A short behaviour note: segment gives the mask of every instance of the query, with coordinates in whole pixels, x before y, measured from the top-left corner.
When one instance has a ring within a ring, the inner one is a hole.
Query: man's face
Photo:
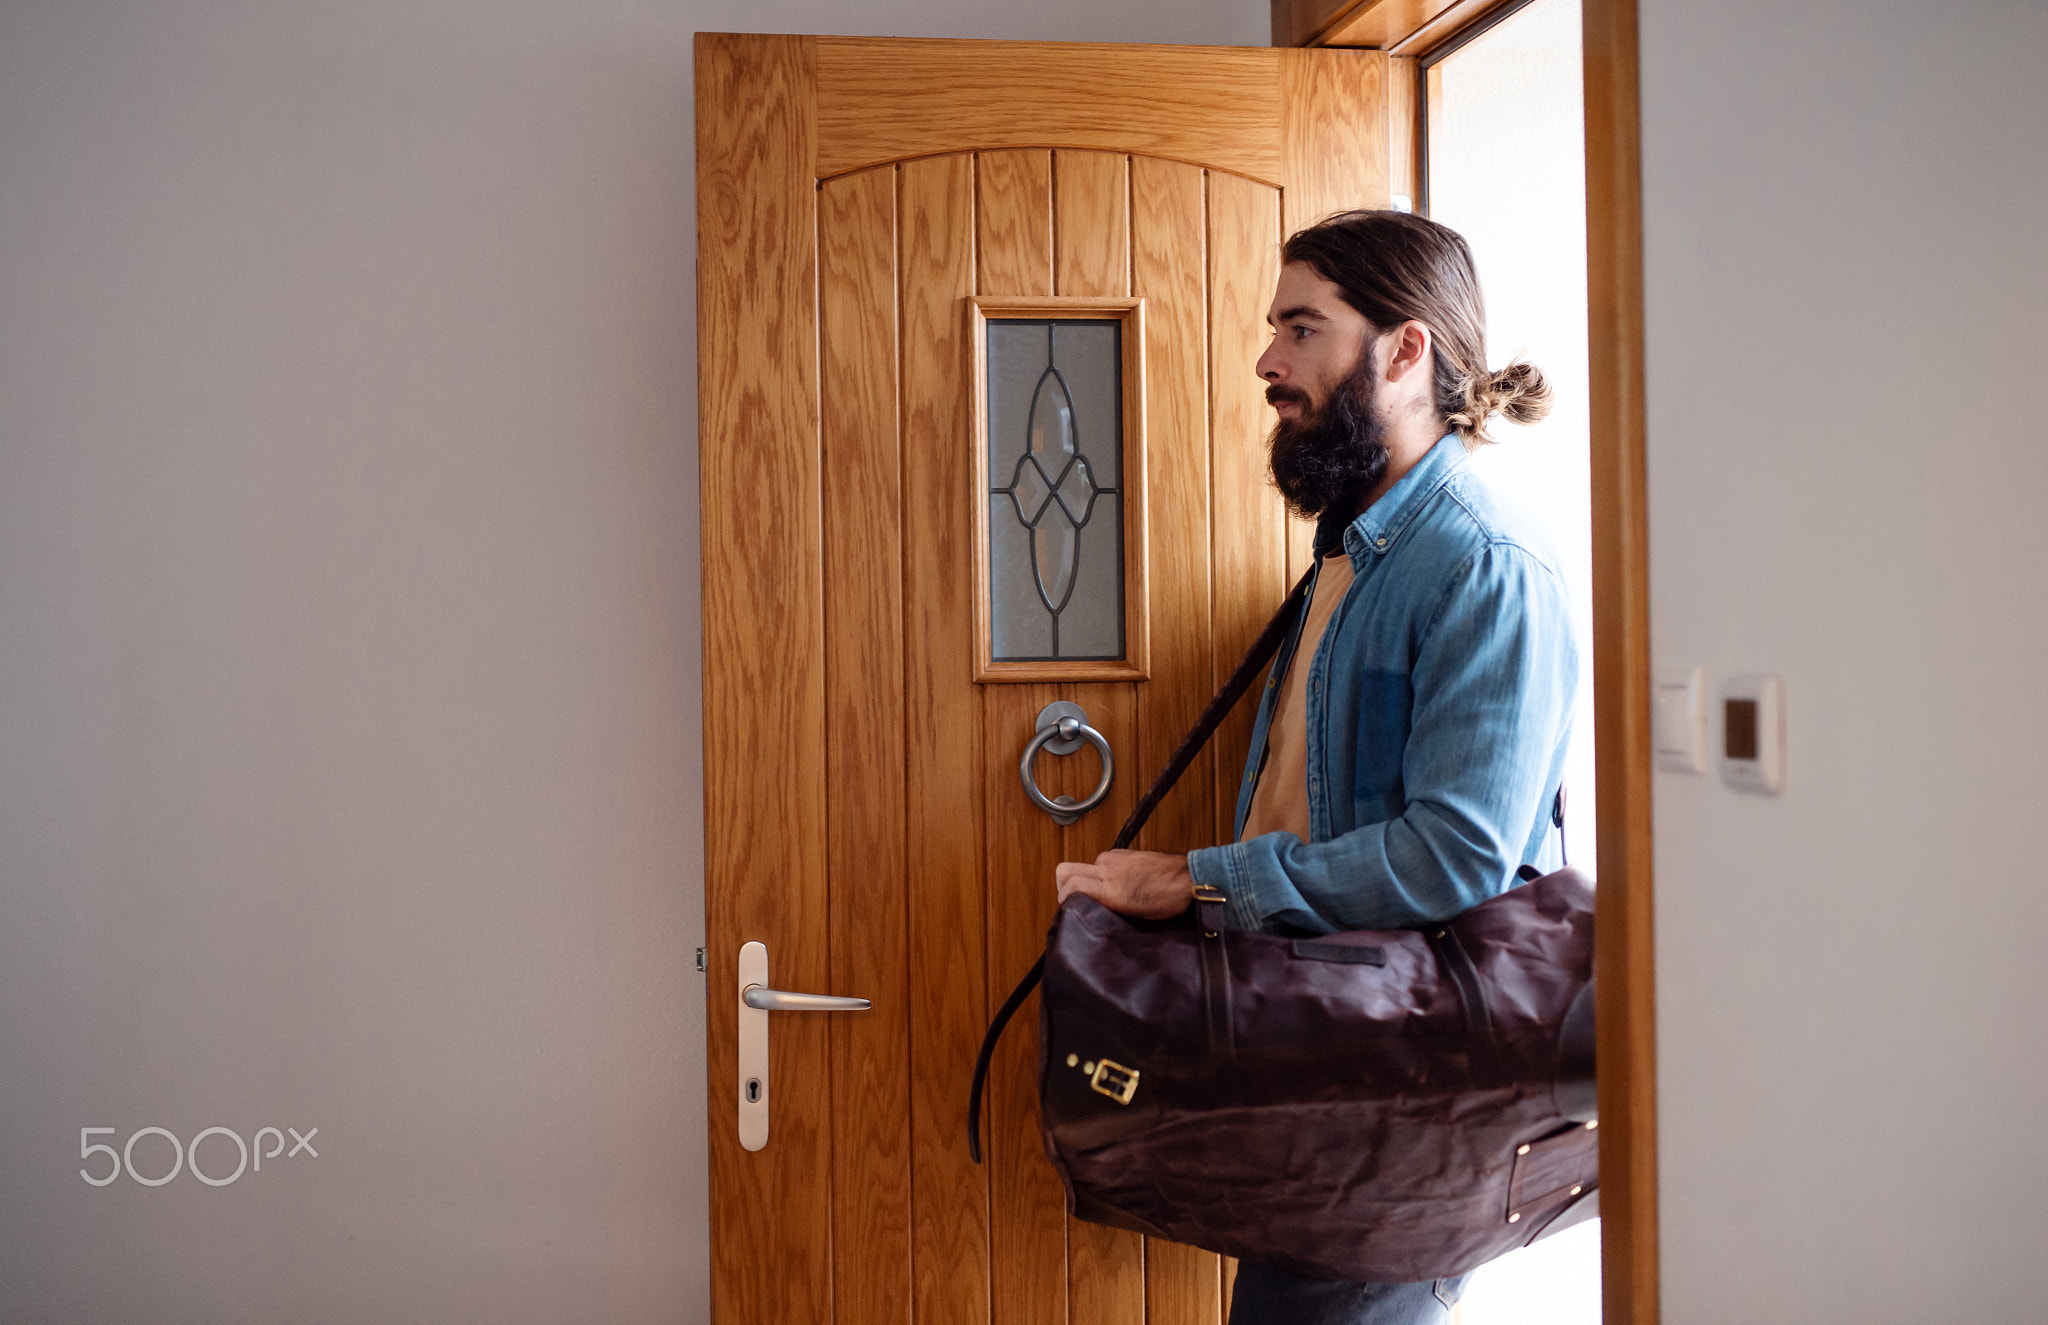
[[[1386,424],[1375,406],[1376,374],[1372,354],[1374,335],[1370,323],[1344,300],[1338,287],[1304,264],[1292,263],[1283,268],[1269,317],[1276,335],[1256,367],[1279,418],[1269,442],[1269,469],[1276,487],[1294,512],[1311,519],[1330,509],[1355,507],[1387,471]]]
[[[1274,331],[1273,339],[1256,364],[1256,373],[1268,384],[1267,396],[1283,423],[1325,403],[1334,387],[1356,368],[1374,330],[1362,314],[1345,302],[1339,288],[1305,263],[1284,265],[1267,319]]]

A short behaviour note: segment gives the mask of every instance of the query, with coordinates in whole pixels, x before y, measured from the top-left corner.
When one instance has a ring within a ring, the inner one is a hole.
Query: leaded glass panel
[[[990,613],[994,662],[1122,660],[1125,656],[1122,449],[1121,321],[1104,319],[990,319],[987,330]]]

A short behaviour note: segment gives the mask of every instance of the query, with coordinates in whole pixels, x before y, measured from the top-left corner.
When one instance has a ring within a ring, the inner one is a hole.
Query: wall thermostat
[[[1722,690],[1722,727],[1721,774],[1725,783],[1735,789],[1756,794],[1777,795],[1784,786],[1785,743],[1783,681],[1776,674],[1750,674],[1730,679]]]

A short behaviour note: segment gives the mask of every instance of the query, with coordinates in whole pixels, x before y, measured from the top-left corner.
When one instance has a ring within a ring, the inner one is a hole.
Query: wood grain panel
[[[1419,61],[1409,56],[1389,56],[1386,82],[1389,150],[1389,197],[1408,198],[1411,209],[1420,209],[1419,192],[1422,175],[1420,126],[1421,98]]]
[[[1051,152],[1044,149],[978,153],[976,210],[979,266],[979,294],[1049,295],[1053,294]]]
[[[1159,440],[1147,460],[1151,681],[1140,696],[1140,744],[1134,772],[1142,786],[1161,769],[1214,690],[1211,668],[1205,187],[1203,171],[1180,163],[1141,157],[1132,160],[1133,290],[1146,300],[1146,378],[1148,435]],[[1213,844],[1213,752],[1204,751],[1154,813],[1139,841],[1149,849],[1182,851]]]
[[[828,176],[888,161],[979,148],[1050,146],[1142,153],[1206,165],[1279,184],[1278,52],[1268,49],[820,37],[818,43],[818,174]]]
[[[1226,1304],[1223,1291],[1221,1258],[1212,1252],[1170,1242],[1147,1239],[1147,1325],[1221,1325]]]
[[[992,1319],[996,1325],[1037,1325],[1068,1320],[1065,1193],[1043,1155],[1036,1084],[1038,1047],[1037,996],[1018,1015],[992,1063],[988,1085]],[[1061,692],[1048,684],[983,685],[990,995],[992,1007],[1040,956],[1057,897],[1051,882],[1064,845],[1059,826],[1027,801],[1017,776],[1017,756],[1035,732],[1035,715]],[[1051,155],[1049,151],[979,152],[976,227],[982,294],[1051,294]],[[1037,762],[1042,787],[1056,787],[1062,761],[1041,753]]]
[[[741,942],[758,939],[769,946],[772,977],[798,987],[831,979],[826,934],[824,644],[819,614],[821,542],[816,335],[813,45],[806,39],[699,36],[696,51],[699,249],[700,467],[702,489],[706,891],[713,1306],[721,1319],[823,1322],[829,1318],[829,1051],[826,1018],[784,1018],[771,1038],[772,1125],[766,1150],[741,1151],[736,1132],[736,956]],[[742,885],[763,876],[778,881],[774,890]]]
[[[1314,522],[1289,517],[1286,527],[1287,555],[1287,579],[1290,585],[1298,580],[1305,574],[1313,559],[1313,548]]]
[[[1659,1313],[1653,931],[1652,778],[1646,496],[1641,205],[1636,2],[1632,0],[1586,0],[1583,17],[1586,114],[1596,760],[1599,799],[1597,950],[1604,1319],[1617,1325],[1654,1325]]]
[[[1130,219],[1127,160],[1121,155],[1062,151],[1055,158],[1055,247],[1060,256],[1059,294],[1070,297],[1123,295],[1129,289]],[[1068,1312],[1075,1325],[1143,1325],[1145,1306],[1145,1240],[1137,1234],[1069,1218],[1067,1228],[1069,1260]],[[1081,705],[1125,763],[1105,802],[1062,831],[1062,860],[1089,861],[1112,845],[1117,831],[1134,806],[1143,784],[1128,760],[1139,747],[1137,686],[1099,683],[1062,686],[1061,697]],[[1092,748],[1056,760],[1059,792],[1081,800],[1095,789],[1102,769]],[[1145,472],[1136,431],[1127,419],[1127,472],[1134,477]],[[1134,593],[1143,594],[1144,574],[1126,574]],[[1052,892],[1056,883],[1049,874],[1034,885]],[[1142,571],[1142,558],[1130,558],[1131,568]],[[1130,363],[1142,363],[1141,355],[1126,355]],[[1144,528],[1141,509],[1134,527]]]
[[[1340,210],[1380,207],[1389,205],[1386,55],[1378,51],[1282,50],[1283,162],[1282,235],[1289,234]],[[1312,528],[1304,522],[1289,522],[1289,582],[1304,573],[1311,561]]]
[[[974,288],[974,162],[969,155],[906,162],[900,169],[898,215],[904,509],[914,514],[904,525],[904,667],[910,974],[914,1315],[926,1323],[989,1321],[989,1169],[968,1159],[962,1121],[972,1067],[989,1013],[983,860],[981,699],[973,683],[973,557],[966,342],[962,307]]]
[[[1137,1234],[1071,1218],[1068,1222],[1069,1267],[1069,1319],[1076,1325],[1144,1325],[1146,1303],[1148,1241]],[[1061,686],[1060,697],[1080,704],[1123,762],[1106,802],[1063,830],[1061,860],[1089,861],[1110,847],[1145,786],[1129,766],[1126,753],[1138,749],[1139,726],[1138,685],[1098,683]],[[1100,763],[1091,748],[1049,762],[1056,765],[1043,785],[1053,791],[1052,773],[1057,771],[1059,791],[1079,800],[1093,791],[1100,777]],[[1056,896],[1055,878],[1049,873],[1033,884]]]
[[[987,1155],[991,1173],[991,1293],[994,1325],[1060,1325],[1068,1320],[1065,1194],[1042,1149],[1037,1091],[1038,996],[1034,994],[1013,1021],[992,1061],[986,1097],[989,1133]],[[1044,937],[1056,909],[1055,867],[1064,856],[1061,828],[1024,798],[1015,758],[1034,734],[1036,714],[1061,696],[1061,688],[1045,683],[982,686],[986,757],[985,790],[990,853],[987,865],[991,1002],[1006,995],[1043,952]],[[1035,764],[1041,787],[1055,796],[1067,761],[1041,752]]]
[[[828,796],[826,829],[833,992],[868,997],[874,1005],[866,1014],[831,1018],[833,1097],[833,1269],[835,1319],[848,1325],[910,1320],[909,1041],[905,874],[903,641],[898,427],[895,171],[888,167],[828,181],[819,195],[823,514]]]
[[[1063,150],[1054,153],[1055,263],[1055,294],[1062,296],[1123,296],[1129,293],[1129,230],[1128,159],[1120,154]]]
[[[1380,208],[1388,205],[1388,136],[1386,118],[1387,55],[1376,51],[1290,50],[1281,52],[1283,127],[1283,223],[1288,234],[1337,211],[1355,208]]]
[[[1271,336],[1264,320],[1278,275],[1279,209],[1278,191],[1233,176],[1212,174],[1208,178],[1210,419],[1213,609],[1212,676],[1227,677],[1284,598],[1289,584],[1284,506],[1268,478],[1266,440],[1274,419],[1255,366]],[[1255,694],[1243,700],[1213,738],[1215,766],[1214,842],[1232,841],[1237,797],[1258,701]]]

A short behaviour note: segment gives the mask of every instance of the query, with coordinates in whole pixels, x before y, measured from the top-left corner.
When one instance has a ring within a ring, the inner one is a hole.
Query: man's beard
[[[1269,474],[1292,513],[1311,520],[1334,508],[1354,512],[1388,467],[1387,426],[1373,407],[1375,383],[1369,354],[1338,384],[1321,406],[1311,406],[1306,391],[1278,383],[1267,388],[1268,403],[1291,400],[1303,409],[1298,418],[1279,420],[1269,439]]]

